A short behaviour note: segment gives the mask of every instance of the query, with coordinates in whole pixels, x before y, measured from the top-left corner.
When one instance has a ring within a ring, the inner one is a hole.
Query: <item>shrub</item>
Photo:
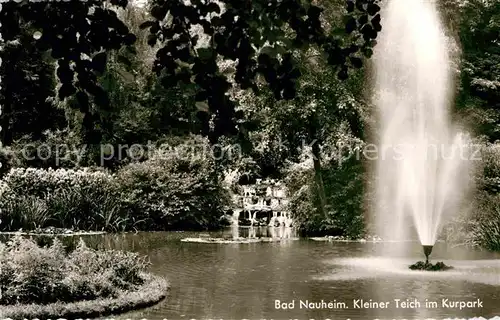
[[[326,216],[322,215],[318,208],[319,200],[315,184],[314,170],[310,168],[297,168],[288,173],[287,186],[291,194],[290,205],[291,212],[302,234],[310,236],[331,235],[343,236],[354,239],[362,236],[365,230],[364,221],[364,175],[363,164],[352,156],[340,166],[336,162],[326,163],[322,170],[323,180],[327,197]]]
[[[14,194],[27,194],[36,196],[42,198],[51,193],[71,189],[77,189],[83,192],[90,192],[96,189],[103,193],[112,186],[112,176],[106,171],[97,169],[85,168],[76,170],[72,169],[59,169],[55,170],[51,168],[46,170],[33,168],[14,168],[4,176],[3,181]]]
[[[473,224],[472,233],[475,243],[489,250],[500,251],[500,194],[487,194],[483,192],[481,195],[476,197],[477,211],[473,212],[471,219]]]
[[[113,174],[106,170],[89,168],[77,169],[57,169],[13,168],[0,180],[1,230],[33,229],[50,227],[87,230],[123,231],[140,229],[146,230],[193,229],[219,227],[224,206],[229,203],[229,196],[221,185],[216,165],[206,140],[199,138],[194,138],[186,142],[178,143],[175,149],[162,153],[157,150],[146,161],[128,164]]]
[[[126,216],[121,215],[116,187],[112,175],[105,171],[93,170],[88,168],[76,170],[70,169],[57,169],[13,168],[3,178],[0,191],[1,215],[3,223],[0,227],[4,230],[30,229],[43,228],[50,226],[61,228],[70,228],[88,230],[121,230],[125,229]]]
[[[496,209],[494,214],[492,214],[491,219],[485,219],[479,222],[478,229],[475,231],[478,236],[478,243],[483,247],[489,250],[496,251],[500,251],[500,212]]]
[[[42,133],[41,139],[34,139],[28,135],[24,136],[19,139],[14,141],[11,145],[1,148],[0,154],[3,154],[3,163],[9,168],[20,167],[25,168],[29,167],[42,168],[72,168],[85,165],[87,150],[82,145],[77,133],[67,129],[62,130],[47,130]]]
[[[202,227],[211,228],[218,226],[224,205],[228,203],[228,195],[220,185],[213,159],[206,151],[206,140],[195,140],[189,143],[199,143],[198,147],[205,151],[198,153],[190,153],[187,143],[176,151],[178,152],[158,153],[144,162],[130,164],[119,170],[116,175],[117,183],[120,187],[122,205],[129,211],[131,216],[140,221],[139,226],[157,230],[186,228],[193,229]]]
[[[0,264],[2,268],[0,275],[0,285],[2,292],[0,299],[0,305],[7,305],[20,303],[25,304],[33,303],[40,304],[47,304],[57,302],[71,302],[85,300],[91,300],[104,297],[115,297],[125,290],[133,291],[143,284],[144,280],[140,274],[146,270],[149,263],[146,259],[135,253],[107,250],[109,251],[99,251],[88,248],[82,239],[74,251],[68,254],[59,240],[55,239],[50,247],[40,247],[32,240],[17,235],[5,244],[0,242]]]

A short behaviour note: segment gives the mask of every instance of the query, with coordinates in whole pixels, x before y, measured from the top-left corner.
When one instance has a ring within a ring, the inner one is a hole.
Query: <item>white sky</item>
[[[131,3],[136,6],[139,7],[144,7],[145,3],[146,5],[147,0],[132,0]]]

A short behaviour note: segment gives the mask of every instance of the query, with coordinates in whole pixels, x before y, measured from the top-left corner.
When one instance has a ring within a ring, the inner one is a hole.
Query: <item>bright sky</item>
[[[147,0],[132,0],[132,4],[133,4],[139,7],[144,7],[145,3],[146,5]]]

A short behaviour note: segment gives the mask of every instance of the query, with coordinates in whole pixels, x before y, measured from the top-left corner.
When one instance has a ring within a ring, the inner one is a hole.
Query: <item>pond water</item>
[[[409,264],[423,259],[422,248],[418,242],[406,243],[409,248],[405,256],[389,258],[377,257],[375,252],[382,246],[394,246],[398,243],[364,243],[320,242],[305,239],[268,243],[223,244],[184,243],[179,240],[188,237],[196,237],[207,233],[185,232],[150,232],[146,233],[89,236],[88,243],[102,247],[136,251],[149,256],[152,263],[151,269],[153,273],[167,277],[172,282],[168,298],[153,307],[112,317],[116,319],[284,319],[382,319],[467,317],[480,316],[488,318],[500,315],[500,259],[500,255],[483,251],[449,247],[443,243],[437,243],[431,256],[434,261],[442,261],[456,268],[450,271],[433,273],[411,271],[406,268]],[[459,310],[442,307],[442,299],[462,301],[482,301],[482,307]],[[337,303],[337,309],[314,309],[300,308],[300,300],[312,302],[345,302],[345,307]],[[356,309],[354,299],[375,302],[390,301],[387,309]],[[396,308],[394,299],[417,299],[421,304],[420,308]],[[295,300],[295,310],[275,309],[275,299],[285,303]],[[209,234],[213,237],[231,236],[231,230]],[[439,302],[438,308],[426,308],[425,300]],[[248,235],[248,229],[241,229],[241,235]],[[265,228],[258,231],[266,235],[269,231]]]
[[[151,271],[168,278],[171,282],[171,289],[166,300],[153,307],[113,317],[117,319],[277,319],[351,319],[434,318],[483,316],[489,318],[500,314],[500,259],[500,255],[483,251],[466,250],[462,248],[451,248],[443,243],[438,243],[430,257],[454,266],[455,270],[438,273],[426,273],[410,271],[407,266],[423,257],[421,245],[416,242],[411,244],[406,256],[391,258],[375,257],[380,246],[399,245],[392,243],[359,243],[321,242],[304,239],[271,243],[222,244],[186,243],[179,241],[183,238],[200,236],[195,232],[156,232],[148,233],[92,236],[89,241],[104,247],[136,251],[149,256],[152,263]],[[442,306],[442,299],[465,301],[482,301],[482,308],[449,309]],[[338,309],[314,309],[300,308],[300,300],[312,302],[345,302],[347,307],[337,304]],[[369,302],[389,301],[388,309],[356,309],[354,303],[359,299]],[[420,308],[396,308],[394,299],[417,299],[421,304]],[[275,309],[275,300],[283,302],[295,301],[295,310]],[[209,233],[211,237],[231,236],[231,229],[223,232]],[[426,308],[425,300],[439,302],[438,308]],[[256,232],[268,235],[269,231],[264,228]],[[248,234],[248,229],[242,229],[240,233],[244,236]]]

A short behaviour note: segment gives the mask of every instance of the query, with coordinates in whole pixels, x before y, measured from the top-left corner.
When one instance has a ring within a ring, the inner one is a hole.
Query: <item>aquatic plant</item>
[[[419,261],[414,264],[413,264],[408,267],[412,270],[433,271],[443,271],[448,270],[454,268],[446,265],[442,262],[438,262],[434,264],[433,264],[429,262]]]

